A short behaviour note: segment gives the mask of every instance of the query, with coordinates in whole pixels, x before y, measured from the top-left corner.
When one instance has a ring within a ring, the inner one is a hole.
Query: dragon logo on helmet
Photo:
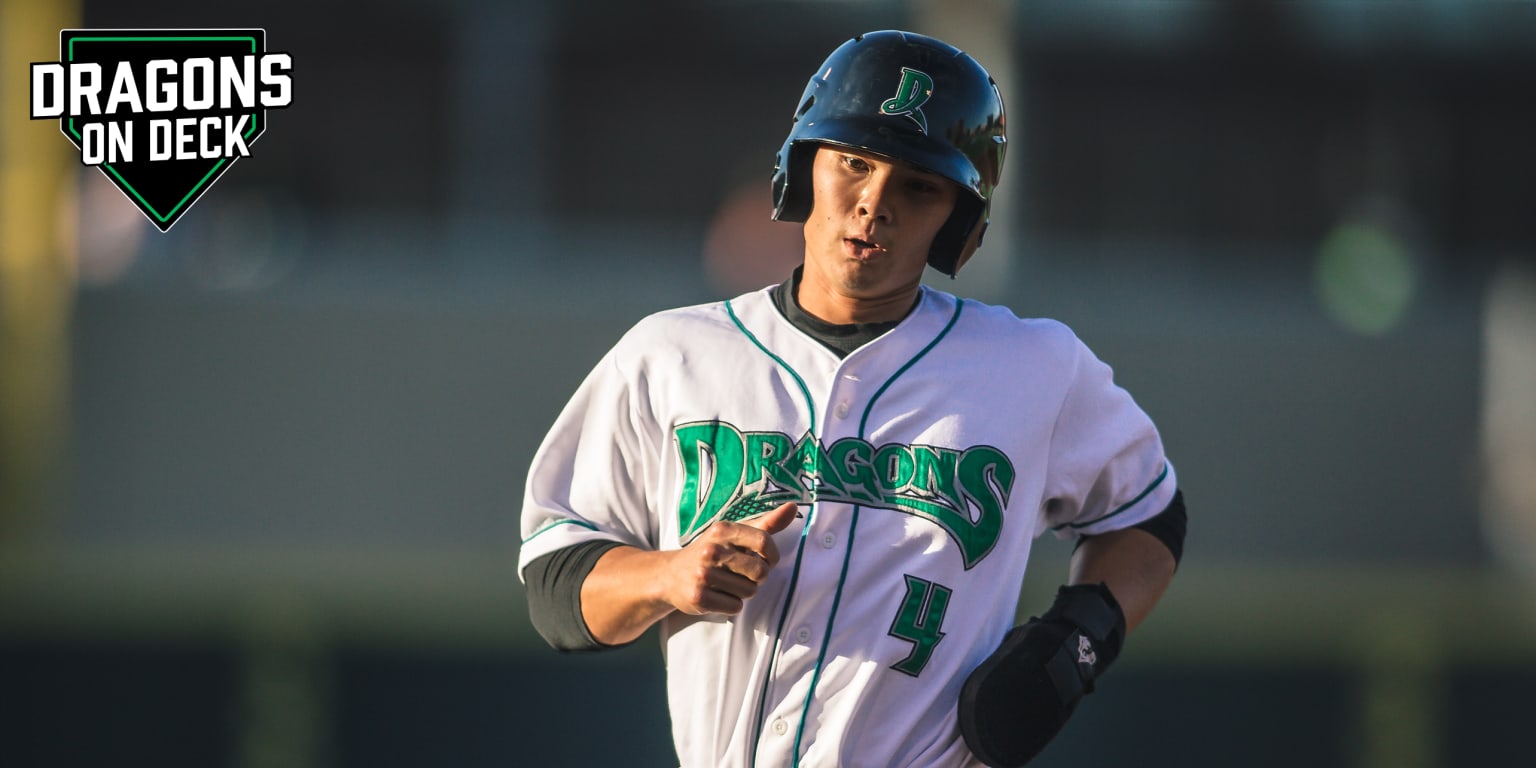
[[[905,116],[914,121],[925,136],[928,134],[927,120],[920,107],[927,102],[932,95],[934,87],[933,80],[927,73],[906,67],[902,67],[902,76],[895,96],[884,101],[880,106],[880,113],[893,116]]]

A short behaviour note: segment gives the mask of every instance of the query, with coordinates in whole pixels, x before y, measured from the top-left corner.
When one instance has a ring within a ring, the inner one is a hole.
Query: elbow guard
[[[1123,612],[1105,584],[1061,586],[1054,604],[1047,612],[1008,632],[1001,646],[968,677],[961,691],[958,718],[962,735],[972,752],[984,763],[995,768],[1022,766],[1035,757],[1063,727],[1081,699],[1094,690],[1094,681],[1118,657],[1127,630]]]

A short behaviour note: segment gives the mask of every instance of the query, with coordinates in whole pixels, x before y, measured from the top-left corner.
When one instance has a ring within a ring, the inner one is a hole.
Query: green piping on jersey
[[[566,525],[573,525],[595,531],[599,530],[595,525],[584,521],[569,519],[561,519],[548,524],[541,528],[522,540],[523,545],[529,542],[535,538],[559,526]]]
[[[1159,475],[1153,480],[1151,484],[1133,499],[1109,513],[1091,521],[1080,523],[1067,523],[1050,528],[1053,532],[1065,529],[1071,529],[1075,530],[1091,526],[1114,517],[1124,512],[1139,502],[1153,491],[1166,479],[1168,472],[1168,465],[1166,460]]]
[[[777,626],[769,648],[778,648],[780,639],[783,635],[789,611],[798,581],[807,535],[815,518],[816,505],[812,505],[812,509],[803,526],[798,540],[794,562]],[[757,722],[751,746],[751,765],[755,767],[758,746],[760,742],[764,719],[766,715],[766,696],[774,676],[778,654],[770,655],[768,666],[761,684],[757,706]]]
[[[844,586],[846,582],[861,507],[854,504],[849,526],[843,563],[828,617],[811,682],[804,701],[793,747],[793,766],[798,768],[804,731],[810,708],[824,663],[826,652],[829,645]],[[964,304],[963,299],[956,299],[955,309],[948,323],[933,340],[892,375],[875,393],[868,402],[860,421],[857,436],[864,439],[868,420],[877,401],[894,382],[944,339],[957,322]]]
[[[898,378],[923,357],[948,334],[957,321],[965,302],[961,299],[957,299],[955,310],[951,318],[939,335],[884,383],[871,399],[862,416],[857,437],[864,438],[868,419],[874,404],[878,399],[891,385]]]
[[[738,329],[761,351],[781,367],[794,379],[806,402],[808,410],[809,426],[809,432],[814,435],[816,431],[816,412],[813,406],[813,402],[807,386],[801,376],[787,363],[781,358],[770,351],[744,326],[735,313],[731,302],[727,300],[723,304],[729,316]]]
[[[787,372],[795,381],[805,400],[810,427],[807,434],[815,440],[816,412],[814,402],[802,377],[781,358],[770,351],[749,331],[736,315],[731,302],[727,300],[723,305],[738,330],[745,336],[761,351]],[[816,506],[813,499],[811,509],[801,529],[794,562],[777,626],[770,644],[770,648],[778,648],[798,581],[807,535],[815,518]],[[770,655],[769,663],[762,682],[757,707],[757,721],[752,741],[750,745],[751,765],[755,766],[757,750],[760,740],[765,716],[766,696],[772,681],[778,656]]]

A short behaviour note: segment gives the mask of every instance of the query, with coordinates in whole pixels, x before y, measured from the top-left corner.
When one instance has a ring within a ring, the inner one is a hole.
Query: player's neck
[[[872,297],[858,297],[846,295],[832,287],[820,284],[808,274],[800,282],[795,298],[801,309],[811,316],[828,323],[840,325],[891,322],[898,321],[905,317],[913,307],[918,295],[919,285],[913,285],[887,295]]]

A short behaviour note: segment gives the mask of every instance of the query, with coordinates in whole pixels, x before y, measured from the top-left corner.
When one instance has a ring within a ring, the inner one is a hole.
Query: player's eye
[[[869,171],[869,164],[862,158],[846,154],[843,158],[846,166],[852,170],[862,172]]]
[[[939,184],[929,179],[921,178],[914,178],[909,183],[909,188],[913,191],[919,194],[926,195],[937,194],[940,190]]]

